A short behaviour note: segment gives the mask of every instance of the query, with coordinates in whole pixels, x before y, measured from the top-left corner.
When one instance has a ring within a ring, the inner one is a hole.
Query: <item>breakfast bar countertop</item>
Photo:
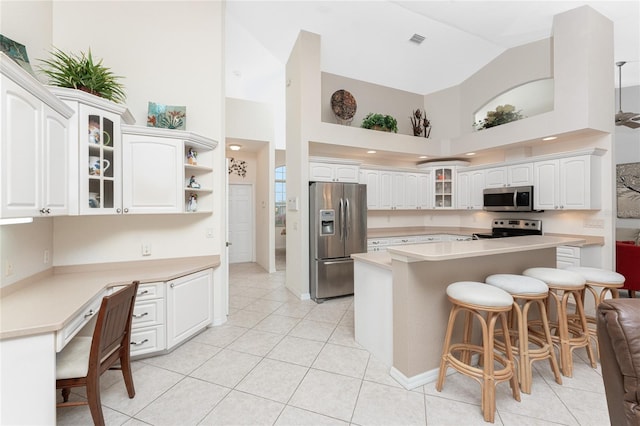
[[[141,283],[164,282],[221,265],[218,255],[184,258],[160,259],[155,260],[55,267],[31,279],[27,279],[2,290],[0,297],[0,340],[51,332],[60,330],[81,311],[84,306],[108,287],[130,283],[137,280]]]
[[[437,243],[417,244],[387,247],[387,250],[390,254],[392,259],[402,260],[407,262],[422,261],[436,261],[474,257],[550,248],[562,245],[577,244],[583,243],[585,239],[538,235],[503,238],[444,242]]]
[[[491,233],[491,228],[451,227],[438,227],[440,226],[430,227],[404,227],[382,228],[369,228],[367,231],[367,238],[384,238],[423,235],[448,234],[466,236],[470,236],[475,233]],[[570,242],[565,245],[580,247],[593,246],[600,246],[604,245],[604,237],[600,236],[581,235],[573,234],[549,233],[544,232],[543,235],[548,236],[571,238],[581,240],[578,242]]]

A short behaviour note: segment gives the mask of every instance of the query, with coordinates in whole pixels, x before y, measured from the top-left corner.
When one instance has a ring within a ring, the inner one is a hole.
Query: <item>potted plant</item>
[[[52,85],[56,86],[81,90],[117,103],[123,103],[126,98],[124,87],[119,81],[122,77],[114,75],[110,70],[102,64],[102,60],[95,62],[90,51],[86,54],[82,52],[78,55],[66,53],[55,47],[51,54],[53,58],[46,60],[39,60],[45,65],[40,67],[41,71],[48,76]]]
[[[397,120],[393,117],[389,115],[384,115],[376,113],[369,113],[363,120],[361,127],[368,129],[380,130],[397,133]]]
[[[522,115],[520,110],[516,111],[515,106],[508,104],[503,105],[498,105],[494,111],[488,111],[486,117],[473,125],[479,130],[486,129],[507,123],[521,119],[526,117]]]

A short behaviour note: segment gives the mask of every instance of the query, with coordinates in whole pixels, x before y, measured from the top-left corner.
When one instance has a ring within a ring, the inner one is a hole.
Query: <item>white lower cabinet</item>
[[[212,323],[212,270],[210,269],[170,281],[167,286],[167,348],[170,349]]]
[[[131,357],[149,355],[171,349],[211,324],[213,316],[213,269],[207,269],[166,282],[146,283],[140,285],[138,291],[133,314],[131,338]]]
[[[147,283],[139,285],[133,314],[131,340],[131,356],[137,356],[157,352],[165,349],[166,345],[165,310],[165,282],[159,282],[157,283]]]
[[[556,250],[557,262],[557,268],[563,269],[572,266],[592,267],[601,268],[601,250],[600,246],[587,246],[583,247],[567,246],[558,246]]]

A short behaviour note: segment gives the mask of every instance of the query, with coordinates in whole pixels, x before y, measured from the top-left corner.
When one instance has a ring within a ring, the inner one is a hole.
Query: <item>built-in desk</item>
[[[199,257],[104,264],[58,267],[5,289],[0,297],[0,424],[55,424],[55,363],[56,355],[89,318],[85,316],[99,307],[102,296],[108,292],[110,287],[130,283],[138,279],[141,283],[164,282],[205,270],[218,267],[220,263],[219,256],[203,256]],[[225,307],[220,289],[221,283],[214,283],[213,318],[212,324],[224,323]]]
[[[389,247],[386,253],[381,252],[351,255],[354,259],[354,295],[355,339],[383,362],[391,363],[391,375],[407,388],[411,389],[436,380],[450,306],[446,296],[446,286],[457,281],[476,281],[483,282],[488,275],[499,273],[519,274],[528,267],[556,267],[556,247],[563,245],[581,244],[583,239],[546,236],[528,236],[466,241],[456,241]]]

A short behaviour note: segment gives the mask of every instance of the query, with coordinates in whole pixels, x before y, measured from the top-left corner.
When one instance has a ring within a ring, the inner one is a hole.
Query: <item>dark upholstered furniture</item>
[[[635,297],[635,292],[640,290],[640,246],[636,245],[634,241],[616,241],[616,271],[625,277],[625,285],[621,288],[629,290],[630,297]]]
[[[599,343],[602,373],[611,425],[620,426],[640,426],[640,299],[636,298],[632,299],[622,298],[605,300],[598,306],[597,319],[597,331]]]

